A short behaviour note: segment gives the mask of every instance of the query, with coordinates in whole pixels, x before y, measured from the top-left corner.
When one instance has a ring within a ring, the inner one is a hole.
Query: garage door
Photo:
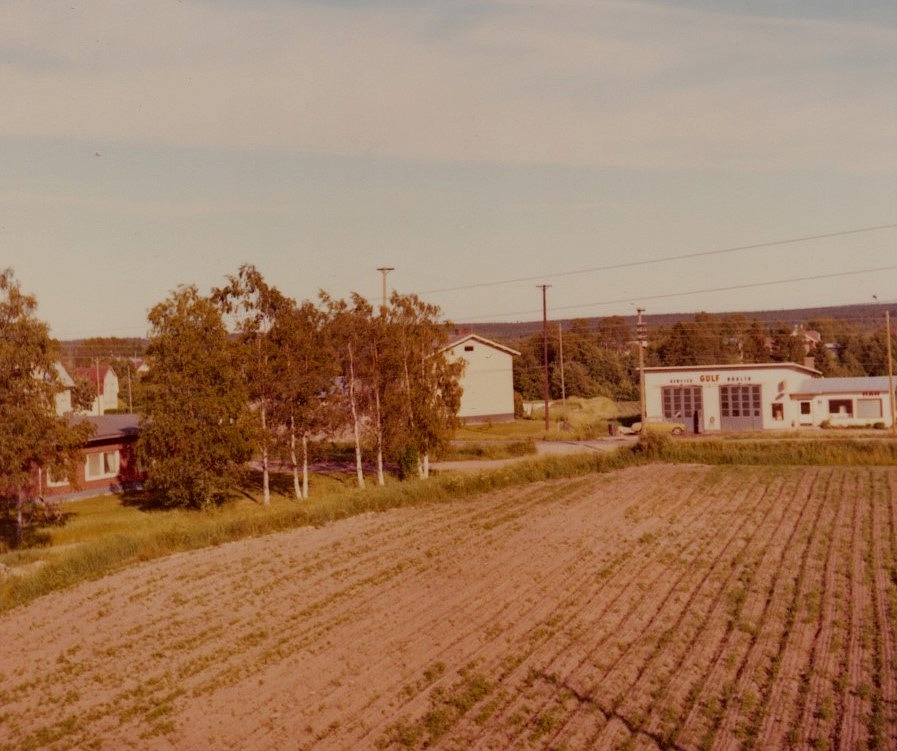
[[[761,385],[729,385],[720,387],[720,398],[721,430],[757,430],[762,429]]]
[[[685,387],[662,387],[663,415],[666,421],[683,422],[689,431],[693,430],[695,412],[699,417],[699,427],[703,413],[702,388],[698,386],[689,386]]]

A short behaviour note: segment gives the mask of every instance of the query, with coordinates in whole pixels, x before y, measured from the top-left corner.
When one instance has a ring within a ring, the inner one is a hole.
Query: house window
[[[464,350],[466,352],[470,352],[474,351],[474,346],[472,345],[465,345]]]
[[[46,479],[47,487],[60,487],[67,486],[69,483],[65,476],[57,477],[54,474],[51,469],[47,469],[46,474]]]
[[[782,403],[772,403],[771,407],[772,409],[772,416],[773,420],[780,421],[784,420],[784,411]]]
[[[800,414],[803,416],[811,416],[811,402],[807,401],[801,401],[800,404]]]
[[[881,418],[883,414],[882,407],[882,399],[857,399],[857,417],[863,419],[876,419]]]
[[[118,451],[107,451],[88,454],[85,460],[85,480],[92,480],[113,477],[119,475],[120,463],[120,456]]]
[[[853,402],[849,399],[829,399],[829,415],[838,415],[844,417],[853,417]]]

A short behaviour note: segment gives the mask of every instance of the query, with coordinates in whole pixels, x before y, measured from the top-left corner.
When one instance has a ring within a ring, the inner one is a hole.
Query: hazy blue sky
[[[0,0],[0,267],[11,266],[56,336],[144,335],[147,310],[183,282],[207,291],[244,262],[254,263],[273,284],[301,301],[323,289],[338,297],[354,291],[379,301],[381,265],[395,266],[389,287],[421,294],[456,322],[532,320],[541,316],[540,282],[547,283],[550,318],[631,313],[638,304],[653,312],[797,307],[897,299],[897,3],[892,0],[490,0],[401,1],[195,0],[145,2]],[[611,266],[881,226],[876,230],[623,268]]]

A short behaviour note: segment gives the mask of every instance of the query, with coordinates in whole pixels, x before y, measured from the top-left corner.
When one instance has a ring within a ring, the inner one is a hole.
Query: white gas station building
[[[645,407],[648,422],[682,422],[689,432],[702,432],[793,429],[826,425],[833,427],[891,427],[894,395],[886,377],[823,378],[820,372],[810,367],[793,363],[765,363],[671,367],[647,367],[644,371]]]

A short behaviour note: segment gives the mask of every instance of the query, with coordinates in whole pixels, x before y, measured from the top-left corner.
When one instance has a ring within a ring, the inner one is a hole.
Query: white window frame
[[[96,480],[118,477],[120,471],[121,461],[119,449],[108,451],[104,451],[88,453],[85,457],[85,481]],[[91,470],[91,457],[99,457],[100,467],[100,472],[96,474]]]

